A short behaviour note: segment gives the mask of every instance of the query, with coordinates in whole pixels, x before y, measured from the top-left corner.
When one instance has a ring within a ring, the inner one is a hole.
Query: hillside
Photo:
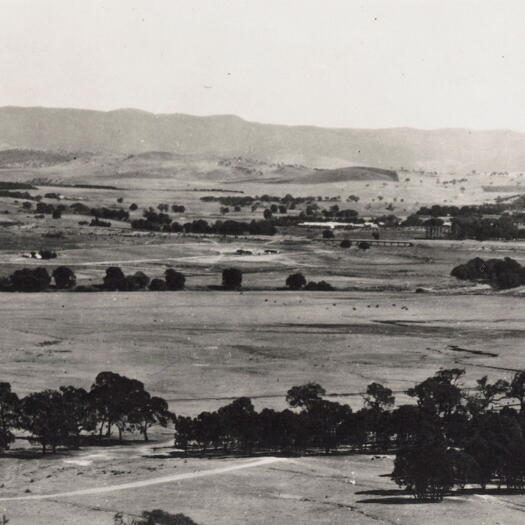
[[[107,112],[67,109],[4,107],[0,109],[0,142],[4,147],[66,152],[86,151],[90,152],[132,154],[152,151],[185,154],[194,153],[227,156],[245,156],[268,161],[295,163],[324,168],[338,168],[344,166],[372,166],[397,169],[401,167],[412,168],[489,171],[496,170],[518,171],[525,170],[525,134],[509,131],[474,131],[459,129],[422,130],[403,128],[370,130],[360,129],[333,129],[302,126],[284,126],[248,122],[234,116],[219,116],[201,117],[179,114],[164,114],[158,115],[136,110],[119,110]]]

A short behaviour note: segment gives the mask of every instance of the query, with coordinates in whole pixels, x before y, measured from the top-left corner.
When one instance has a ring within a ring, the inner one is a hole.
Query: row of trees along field
[[[148,289],[152,291],[176,291],[185,289],[186,278],[184,274],[172,268],[165,269],[164,279],[158,278],[151,279],[144,272],[138,271],[133,274],[125,275],[120,267],[110,267],[106,269],[106,273],[101,284],[87,286],[83,285],[77,286],[76,276],[73,270],[66,266],[59,266],[53,270],[51,276],[45,267],[27,268],[17,270],[7,277],[0,278],[0,291],[11,292],[42,292],[48,290],[54,280],[54,290],[71,290],[83,292],[110,291],[138,291]],[[324,291],[332,291],[336,289],[324,281],[315,282],[313,281],[307,282],[305,278],[300,272],[289,275],[285,282],[287,288],[291,290]],[[237,268],[227,268],[222,271],[222,289],[229,290],[238,290],[242,287],[243,272]]]
[[[167,402],[162,398],[151,395],[140,381],[111,372],[101,372],[97,376],[89,391],[72,386],[63,386],[56,390],[47,390],[32,393],[22,398],[12,391],[9,383],[0,383],[0,450],[8,449],[15,438],[13,431],[17,429],[24,431],[30,441],[40,445],[44,454],[50,448],[54,454],[58,446],[78,448],[89,433],[97,437],[97,441],[110,437],[116,428],[121,442],[125,432],[140,432],[148,441],[148,431],[153,424],[166,427],[175,417],[169,410]]]
[[[249,398],[240,398],[214,412],[204,412],[194,418],[180,416],[175,419],[176,445],[186,451],[201,454],[218,449],[221,453],[248,454],[265,452],[291,454],[301,454],[338,451],[342,453],[397,453],[392,479],[420,500],[440,501],[453,487],[464,488],[466,484],[478,484],[483,490],[490,483],[521,491],[525,490],[525,372],[517,372],[510,383],[501,379],[491,384],[485,376],[478,380],[475,389],[464,389],[459,382],[465,371],[458,369],[441,370],[406,392],[417,403],[394,408],[395,399],[391,390],[377,383],[370,384],[364,396],[364,407],[355,412],[348,405],[324,399],[325,391],[320,385],[313,383],[289,389],[286,398],[290,408],[282,411],[267,409],[256,412]]]

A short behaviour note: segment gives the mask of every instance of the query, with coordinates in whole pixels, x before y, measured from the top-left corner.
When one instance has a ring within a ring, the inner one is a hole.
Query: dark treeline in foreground
[[[525,491],[525,371],[518,371],[510,381],[500,379],[491,383],[486,376],[478,380],[474,388],[465,389],[460,382],[464,369],[443,369],[406,391],[416,402],[396,407],[393,392],[381,384],[371,383],[363,395],[364,406],[356,412],[348,405],[325,399],[326,391],[315,382],[293,387],[285,394],[289,408],[281,411],[266,408],[256,412],[250,398],[241,397],[213,412],[203,412],[196,417],[174,416],[164,399],[150,395],[140,381],[110,372],[99,373],[89,391],[71,386],[32,393],[20,399],[11,389],[9,383],[0,383],[0,449],[8,449],[15,438],[14,430],[21,429],[30,441],[40,444],[44,453],[49,448],[54,452],[59,447],[77,447],[84,442],[95,443],[109,438],[116,429],[120,441],[126,432],[140,432],[147,441],[150,426],[175,424],[175,446],[189,454],[248,454],[277,453],[294,455],[328,453],[396,453],[392,479],[420,500],[439,501],[455,487],[463,488],[467,485],[478,485],[483,490],[490,484],[521,492]]]
[[[148,441],[148,431],[153,424],[166,427],[175,417],[168,409],[168,404],[164,399],[151,395],[140,381],[111,372],[101,372],[97,376],[89,391],[71,386],[63,386],[56,390],[47,390],[32,393],[22,398],[12,391],[9,383],[0,382],[0,451],[9,449],[10,444],[15,440],[14,430],[18,429],[26,432],[30,441],[41,445],[44,455],[49,447],[54,453],[58,447],[78,448],[85,437],[91,434],[98,441],[109,438],[116,428],[121,442],[125,432],[140,432]]]
[[[364,407],[355,412],[347,405],[323,399],[325,392],[320,385],[312,383],[290,389],[286,398],[290,408],[282,411],[267,409],[256,412],[249,398],[240,398],[214,412],[204,412],[194,418],[179,416],[175,421],[177,447],[202,454],[216,449],[224,453],[250,454],[263,452],[293,454],[315,453],[321,451],[396,453],[395,467],[391,478],[420,500],[440,501],[453,487],[463,488],[467,484],[477,484],[483,489],[490,483],[521,491],[525,490],[525,371],[516,373],[511,382],[500,380],[490,384],[486,376],[477,381],[475,389],[465,390],[459,383],[464,371],[459,369],[442,370],[407,391],[416,401],[416,405],[404,405],[394,408],[395,399],[391,390],[377,383],[370,384],[364,396]],[[517,403],[517,409],[512,406],[513,400]]]

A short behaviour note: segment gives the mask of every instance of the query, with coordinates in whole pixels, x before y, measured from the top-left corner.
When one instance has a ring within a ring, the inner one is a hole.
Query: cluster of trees
[[[335,288],[327,282],[323,280],[318,282],[311,281],[307,282],[306,279],[302,273],[298,272],[288,276],[285,283],[288,288],[292,290],[302,290],[300,289],[311,291],[333,291]]]
[[[325,391],[319,384],[311,383],[291,388],[285,396],[290,408],[282,411],[267,409],[257,412],[249,398],[239,398],[214,412],[204,412],[193,418],[180,416],[175,419],[175,443],[179,448],[203,454],[212,449],[228,453],[252,453],[260,451],[299,453],[321,450],[327,453],[339,449],[358,452],[397,452],[392,479],[420,500],[440,501],[453,487],[463,487],[467,484],[478,484],[483,490],[490,483],[521,491],[525,490],[525,371],[517,372],[510,382],[502,379],[490,383],[486,376],[478,380],[475,388],[467,390],[459,382],[465,370],[444,368],[406,391],[417,403],[395,407],[395,397],[390,389],[378,383],[371,383],[363,396],[364,406],[355,412],[347,405],[324,399]],[[517,403],[517,409],[512,406],[513,401]]]
[[[124,275],[120,267],[111,267],[106,270],[106,274],[103,280],[103,289],[110,291],[136,291],[148,288],[152,291],[175,291],[184,289],[185,283],[185,277],[183,273],[179,272],[172,268],[168,268],[165,272],[164,279],[156,278],[151,280],[145,273],[139,271],[131,275]]]
[[[240,235],[274,235],[277,231],[272,221],[264,220],[253,220],[249,223],[240,221],[230,220],[223,221],[218,220],[213,223],[209,223],[203,219],[199,219],[183,224],[173,221],[167,214],[145,211],[145,218],[138,219],[131,221],[131,228],[150,231],[178,232],[201,234]]]
[[[525,268],[514,259],[507,257],[503,259],[490,259],[486,260],[476,257],[463,264],[454,267],[451,272],[451,276],[464,280],[487,283],[497,289],[507,289],[525,285]]]
[[[13,431],[17,429],[25,431],[30,441],[41,445],[44,455],[49,448],[54,453],[58,447],[72,447],[77,448],[81,445],[82,437],[87,435],[98,436],[98,439],[109,438],[116,428],[120,442],[125,432],[140,432],[147,442],[148,432],[152,425],[166,426],[175,419],[175,415],[169,411],[168,404],[163,398],[152,396],[144,387],[142,382],[109,371],[99,373],[89,391],[72,386],[63,386],[56,390],[47,390],[32,393],[22,398],[12,391],[9,383],[0,383],[0,450],[7,450],[15,438]]]
[[[509,208],[509,204],[497,203],[486,203],[478,205],[467,205],[459,207],[452,205],[432,205],[431,207],[423,206],[416,211],[416,215],[419,215],[435,217],[443,217],[447,216],[451,217],[466,216],[497,215],[501,214]]]
[[[10,276],[0,279],[0,291],[19,292],[40,292],[49,288],[51,284],[51,277],[54,280],[56,289],[66,289],[73,288],[76,284],[76,278],[74,272],[66,266],[59,266],[53,272],[51,276],[45,267],[29,268],[14,271]]]
[[[42,198],[39,196],[34,196],[27,192],[18,191],[14,191],[2,189],[0,189],[0,197],[4,197],[16,199],[35,200],[39,200]]]
[[[508,215],[503,215],[496,219],[484,218],[480,216],[470,215],[454,218],[452,222],[452,236],[456,239],[475,239],[481,241],[491,239],[501,239],[510,240],[522,236],[513,218]]]

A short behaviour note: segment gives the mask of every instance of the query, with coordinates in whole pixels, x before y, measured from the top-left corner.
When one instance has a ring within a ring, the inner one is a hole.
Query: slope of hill
[[[50,166],[70,161],[74,158],[74,156],[52,152],[36,150],[18,149],[8,149],[4,150],[0,150],[0,168],[38,167],[46,166]]]
[[[327,182],[339,182],[356,181],[373,180],[400,181],[396,171],[369,167],[344,167],[346,168],[326,169],[317,169],[314,173],[302,178],[300,182],[312,184]]]
[[[287,126],[253,123],[234,116],[198,117],[180,114],[155,114],[134,110],[119,110],[107,112],[69,109],[4,107],[0,111],[0,144],[9,144],[11,148],[19,148],[70,152],[83,151],[132,154],[152,151],[209,154],[229,156],[246,156],[269,161],[282,161],[326,168],[369,165],[384,168],[414,168],[491,171],[496,170],[518,171],[525,170],[525,134],[505,130],[489,131],[473,131],[462,129],[421,130],[404,128],[369,130],[365,129],[333,129],[304,126]]]

